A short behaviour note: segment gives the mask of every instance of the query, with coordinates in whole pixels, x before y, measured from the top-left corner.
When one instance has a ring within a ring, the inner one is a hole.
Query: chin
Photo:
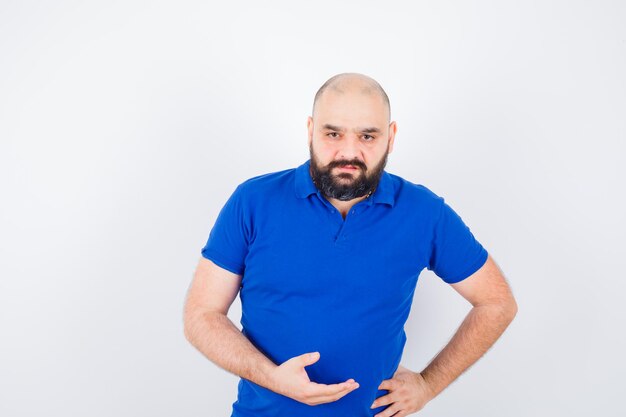
[[[340,182],[354,182],[358,179],[357,177],[353,177],[349,178],[345,177],[335,176],[335,181]]]

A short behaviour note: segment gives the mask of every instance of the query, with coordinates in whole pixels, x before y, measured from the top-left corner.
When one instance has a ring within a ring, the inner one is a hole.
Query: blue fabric
[[[333,385],[353,377],[361,386],[335,402],[310,406],[273,392],[246,379],[240,379],[237,400],[233,404],[232,417],[347,417],[373,416],[389,406],[369,408],[375,399],[389,392],[377,388],[383,380],[391,378],[399,365],[406,340],[404,326],[409,314],[418,276],[425,267],[447,283],[459,282],[478,270],[486,261],[487,253],[458,215],[444,200],[425,187],[384,171],[377,189],[370,197],[354,205],[344,220],[341,215],[317,189],[311,180],[308,160],[299,167],[253,177],[239,184],[220,212],[201,253],[219,266],[242,276],[240,295],[242,306],[241,331],[260,351],[277,364],[307,352],[319,351],[321,355],[316,363],[305,368],[311,381]]]

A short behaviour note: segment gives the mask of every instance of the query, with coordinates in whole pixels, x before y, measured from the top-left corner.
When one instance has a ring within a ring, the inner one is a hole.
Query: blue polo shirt
[[[253,177],[238,185],[219,213],[201,254],[222,268],[241,275],[242,332],[261,352],[278,365],[291,358],[309,352],[320,351],[319,361],[305,368],[312,382],[332,384],[354,378],[361,386],[335,402],[310,406],[274,392],[243,378],[239,380],[237,400],[232,404],[232,417],[370,417],[386,409],[389,405],[370,409],[372,402],[389,391],[377,389],[382,380],[391,378],[399,365],[406,340],[404,326],[409,314],[418,277],[425,267],[448,283],[459,282],[479,269],[487,260],[487,253],[458,215],[443,199],[425,187],[384,171],[374,194],[353,206],[345,218],[316,188],[309,173],[310,159],[298,167]]]

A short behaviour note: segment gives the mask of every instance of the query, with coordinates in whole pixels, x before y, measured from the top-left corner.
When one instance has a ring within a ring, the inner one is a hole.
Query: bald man
[[[310,159],[295,168],[259,175],[240,183],[223,206],[205,244],[187,296],[184,315],[185,337],[203,354],[220,367],[240,377],[236,401],[232,405],[232,417],[366,417],[402,417],[420,410],[487,351],[515,317],[518,307],[500,269],[458,214],[439,196],[426,187],[385,171],[388,154],[393,150],[397,122],[391,122],[388,95],[374,79],[359,73],[342,73],[325,82],[315,96],[312,114],[307,120]],[[415,372],[399,365],[406,339],[403,326],[408,317],[418,276],[427,267],[474,306],[450,341],[422,372]],[[241,333],[227,316],[228,310],[239,292],[242,306]]]

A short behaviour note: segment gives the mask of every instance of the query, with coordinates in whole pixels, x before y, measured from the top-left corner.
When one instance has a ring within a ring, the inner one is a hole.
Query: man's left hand
[[[370,408],[375,408],[386,405],[391,404],[390,406],[380,413],[377,414],[373,417],[403,417],[420,410],[433,398],[432,392],[426,381],[420,373],[413,372],[406,368],[399,366],[391,379],[385,380],[379,385],[378,389],[391,391],[389,393],[376,399]]]

